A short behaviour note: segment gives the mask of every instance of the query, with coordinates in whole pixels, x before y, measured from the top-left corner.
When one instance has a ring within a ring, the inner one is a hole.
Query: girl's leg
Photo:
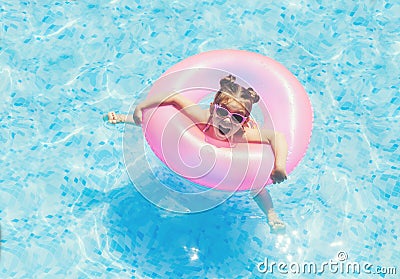
[[[269,209],[273,209],[273,204],[272,199],[269,193],[264,187],[261,191],[254,196],[254,192],[253,195],[253,199],[255,200],[259,207],[264,213],[267,217]]]
[[[285,224],[281,221],[276,213],[273,208],[273,204],[272,199],[268,191],[264,188],[259,192],[259,193],[254,196],[254,192],[253,194],[253,198],[256,202],[259,207],[264,213],[267,217],[268,219],[268,223],[272,231],[277,231],[284,230],[285,228]]]

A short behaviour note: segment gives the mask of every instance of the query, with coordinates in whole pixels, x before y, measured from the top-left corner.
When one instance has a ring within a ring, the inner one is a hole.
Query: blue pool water
[[[259,263],[265,260],[290,263],[338,261],[338,252],[347,252],[348,262],[371,263],[375,272],[379,267],[397,267],[397,276],[400,272],[399,227],[399,183],[400,55],[400,6],[398,1],[328,1],[324,0],[288,1],[159,1],[122,0],[98,1],[22,1],[2,0],[0,4],[0,89],[1,96],[0,203],[1,244],[0,278],[267,278],[342,278],[346,277],[371,278],[366,274],[294,274],[282,275],[276,268],[273,274],[261,273]],[[264,215],[245,193],[237,194],[217,208],[199,214],[174,214],[155,207],[140,195],[130,180],[124,166],[122,142],[124,127],[107,125],[102,120],[103,113],[111,110],[126,112],[140,96],[140,92],[172,65],[185,58],[203,51],[227,48],[247,50],[269,56],[282,63],[298,78],[308,93],[314,109],[313,137],[306,155],[287,182],[269,188],[276,208],[288,226],[284,235],[270,234]],[[378,278],[399,278],[395,275],[380,274]]]

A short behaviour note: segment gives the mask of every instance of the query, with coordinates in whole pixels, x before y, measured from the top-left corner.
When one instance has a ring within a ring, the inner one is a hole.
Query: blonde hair
[[[247,89],[236,83],[236,76],[229,75],[220,80],[220,89],[216,94],[214,98],[214,104],[218,104],[222,101],[227,97],[231,97],[232,98],[244,106],[246,110],[246,116],[250,115],[251,110],[253,105],[259,101],[260,97],[251,87],[247,88]]]

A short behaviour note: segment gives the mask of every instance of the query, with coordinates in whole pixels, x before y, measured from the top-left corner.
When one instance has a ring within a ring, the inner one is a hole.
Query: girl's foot
[[[107,121],[112,124],[123,123],[125,123],[127,120],[127,116],[125,115],[116,114],[113,110],[103,117],[105,121]]]
[[[282,233],[285,231],[286,227],[286,226],[283,221],[281,221],[273,208],[269,209],[267,217],[268,219],[268,224],[270,227],[272,233]]]

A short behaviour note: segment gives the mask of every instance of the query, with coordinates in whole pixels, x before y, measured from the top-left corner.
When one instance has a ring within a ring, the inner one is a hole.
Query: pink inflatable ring
[[[212,97],[219,88],[219,80],[225,76],[231,74],[237,77],[237,82],[245,87],[251,87],[260,95],[260,102],[254,106],[259,107],[263,117],[260,121],[256,120],[259,127],[273,129],[282,133],[286,136],[289,150],[287,161],[287,173],[291,172],[303,157],[310,141],[313,115],[309,99],[301,84],[285,67],[272,59],[256,53],[236,50],[217,50],[202,53],[188,58],[173,66],[158,79],[151,88],[148,97],[158,93],[160,98],[167,97],[173,92],[183,94],[194,102],[200,104],[207,97]],[[270,176],[274,163],[274,156],[270,146],[266,144],[252,143],[240,143],[232,146],[227,143],[207,138],[200,128],[187,117],[173,106],[160,106],[156,108],[146,109],[143,114],[143,130],[146,140],[157,157],[176,173],[198,184],[210,188],[227,191],[241,191],[253,189],[257,190],[271,183]]]

